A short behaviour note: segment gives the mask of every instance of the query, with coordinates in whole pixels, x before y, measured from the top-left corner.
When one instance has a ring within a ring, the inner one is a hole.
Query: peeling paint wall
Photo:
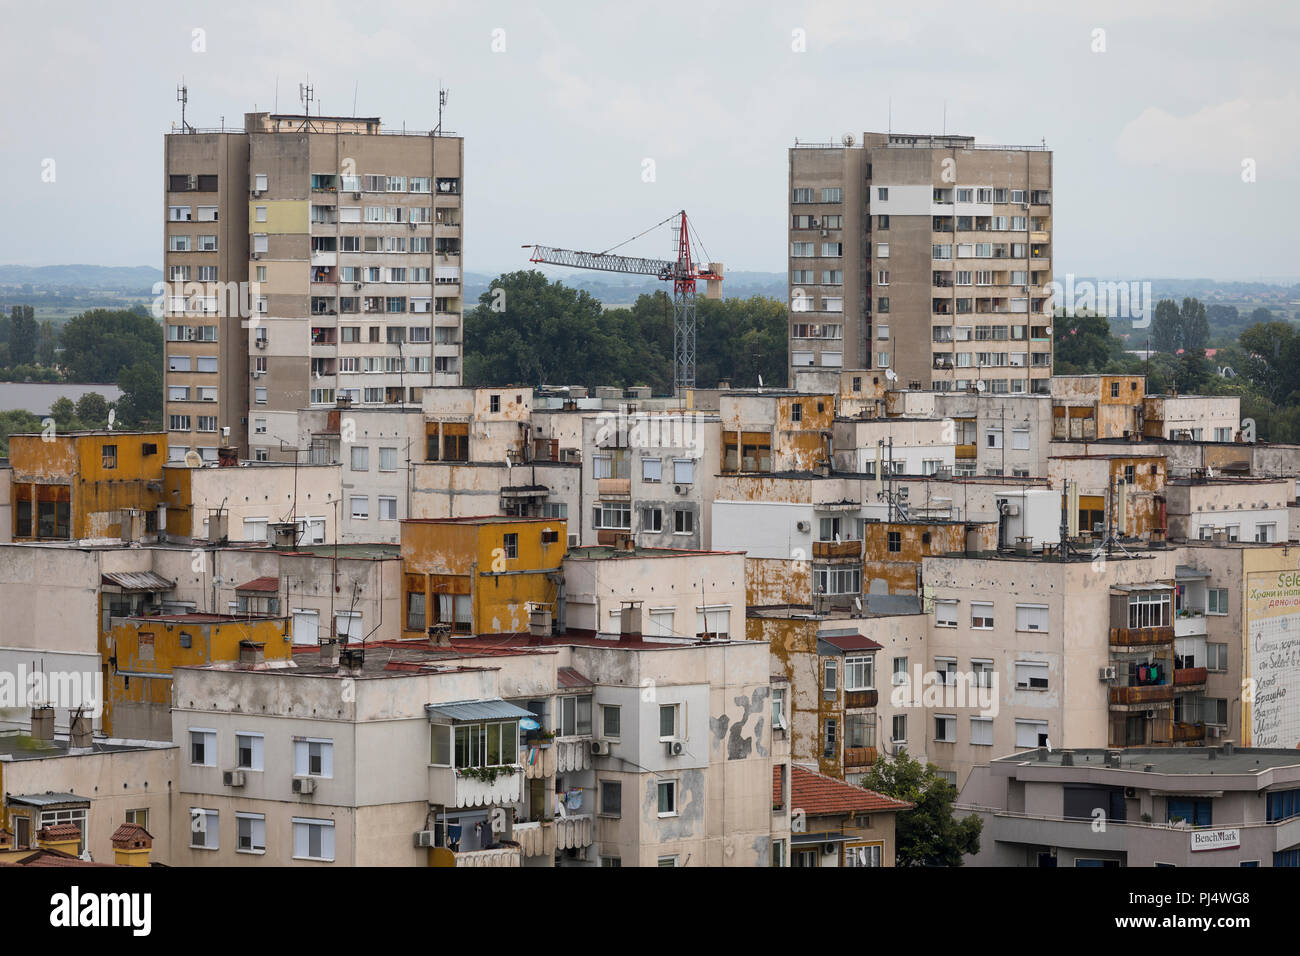
[[[774,606],[788,604],[805,604],[811,602],[812,584],[812,564],[810,560],[798,560],[782,558],[745,558],[746,600],[749,606]]]

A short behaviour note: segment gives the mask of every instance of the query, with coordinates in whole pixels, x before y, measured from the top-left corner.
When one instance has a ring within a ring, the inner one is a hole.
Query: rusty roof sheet
[[[124,591],[143,592],[171,591],[175,586],[175,582],[167,579],[150,570],[141,572],[117,572],[105,573],[101,575],[101,586],[117,586]]]
[[[568,666],[557,668],[557,682],[560,687],[568,689],[593,687],[593,683],[590,679],[574,668]]]
[[[256,578],[236,587],[236,591],[245,591],[278,592],[279,586],[279,579],[275,576],[265,576]]]

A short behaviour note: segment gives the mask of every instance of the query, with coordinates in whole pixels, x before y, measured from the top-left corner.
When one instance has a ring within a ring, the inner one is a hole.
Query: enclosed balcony
[[[877,761],[878,753],[876,747],[845,747],[843,765],[846,770],[869,767]]]
[[[862,554],[863,542],[856,540],[846,541],[813,541],[813,560],[854,559],[859,559]]]
[[[1123,709],[1144,708],[1154,705],[1172,703],[1174,688],[1172,684],[1159,684],[1155,685],[1135,685],[1110,688],[1110,707]]]
[[[522,853],[520,847],[498,847],[491,849],[455,853],[455,867],[521,867]]]

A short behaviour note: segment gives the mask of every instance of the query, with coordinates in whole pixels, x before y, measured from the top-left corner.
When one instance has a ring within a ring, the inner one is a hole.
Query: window
[[[1228,614],[1228,590],[1225,588],[1209,588],[1207,591],[1207,614],[1224,615]]]
[[[991,688],[993,685],[993,662],[989,660],[972,659],[972,671],[974,679],[974,686],[980,688]]]
[[[327,778],[333,778],[333,741],[326,739],[295,737],[294,742],[294,776],[317,776]],[[343,635],[342,628],[339,636]]]
[[[658,458],[642,458],[643,481],[656,482],[661,481],[662,475],[662,460]]]
[[[988,602],[971,602],[971,627],[975,629],[990,629],[994,628],[993,604]]]
[[[1196,827],[1207,827],[1212,825],[1212,801],[1207,798],[1192,799],[1188,798],[1181,799],[1170,797],[1167,800],[1167,822],[1172,823],[1182,820],[1187,822]]]
[[[907,720],[906,715],[896,715],[892,717],[891,732],[891,743],[900,744],[906,743],[907,737]]]
[[[659,739],[663,741],[672,740],[677,737],[678,718],[679,704],[661,704],[659,708]]]
[[[772,695],[772,726],[775,728],[785,728],[787,725],[785,711],[786,689],[783,687],[774,687],[771,689]]]
[[[935,742],[956,743],[956,715],[935,715]]]
[[[1211,671],[1224,671],[1228,670],[1228,657],[1227,653],[1228,645],[1225,643],[1207,643],[1207,669]]]
[[[1293,789],[1282,791],[1268,792],[1267,797],[1267,822],[1276,823],[1300,815],[1300,790]]]
[[[334,822],[330,820],[293,818],[293,855],[295,859],[304,859],[326,861],[334,861]]]
[[[190,848],[215,850],[219,849],[219,811],[199,808],[190,808]]]
[[[877,258],[889,258],[889,243],[877,243],[876,250]]]
[[[368,519],[369,515],[368,506],[368,496],[351,496],[351,517],[354,519]]]
[[[1019,748],[1031,748],[1045,746],[1048,741],[1048,728],[1047,721],[1033,720],[1022,720],[1018,719],[1015,723],[1016,731],[1016,741],[1015,746]]]
[[[599,785],[600,789],[600,807],[599,812],[601,816],[612,817],[621,817],[621,782],[601,780]]]
[[[908,683],[908,657],[894,657],[892,663],[892,684],[896,686]]]
[[[369,470],[368,459],[368,446],[364,446],[354,445],[351,450],[351,470],[364,472]]]
[[[190,729],[191,766],[216,767],[216,731],[204,729]]]
[[[837,565],[822,567],[814,566],[813,572],[814,592],[820,594],[861,594],[861,565]]]
[[[262,386],[260,387],[255,387],[255,404],[267,404],[267,387]]]
[[[1262,523],[1256,525],[1255,541],[1263,543],[1271,542],[1276,540],[1276,536],[1275,531],[1276,527],[1275,523]]]
[[[1017,428],[1012,431],[1013,442],[1012,447],[1015,450],[1028,450],[1030,446],[1029,435],[1029,430]]]
[[[1042,605],[1016,604],[1017,616],[1017,631],[1041,631],[1045,632],[1049,630],[1048,606]]]
[[[631,530],[631,506],[629,501],[608,501],[600,503],[594,507],[594,524],[597,529]]]
[[[986,447],[993,449],[999,449],[1003,447],[1003,438],[1001,428],[991,428],[986,431]]]
[[[674,509],[674,533],[679,534],[694,534],[694,512],[682,509]]]
[[[958,600],[935,600],[935,626],[956,628],[958,624]]]
[[[238,812],[235,814],[237,825],[237,852],[250,853],[264,853],[266,848],[266,835],[265,816],[261,814]]]
[[[824,663],[824,675],[823,688],[825,693],[830,694],[836,693],[838,689],[838,661],[834,658],[827,658]]]
[[[812,188],[795,188],[793,191],[792,202],[797,204],[804,203],[810,203],[814,202],[814,192]]]
[[[891,531],[887,533],[887,545],[889,553],[897,553],[901,552],[901,532]]]
[[[694,460],[690,459],[674,459],[673,464],[674,482],[680,484],[689,484],[693,483],[694,477]]]
[[[614,705],[602,705],[601,709],[602,721],[602,738],[617,739],[621,737],[621,707]]]
[[[237,751],[236,768],[244,770],[263,771],[263,734],[241,732],[236,734],[236,747]]]
[[[889,191],[888,187],[877,187],[877,198],[881,201],[888,201],[889,197]]]
[[[821,189],[821,203],[838,203],[842,201],[842,188],[838,187],[827,187]]]
[[[393,447],[381,447],[379,450],[379,470],[382,472],[393,472],[398,471],[397,448]]]
[[[845,691],[857,691],[870,690],[874,688],[874,658],[869,656],[862,656],[858,657],[846,657],[845,662]]]
[[[993,718],[973,717],[970,720],[970,741],[971,745],[992,746],[994,742],[993,735]]]
[[[675,816],[677,812],[676,794],[677,782],[673,780],[660,780],[657,785],[658,809],[658,816],[662,817],[669,816]],[[665,858],[660,858],[659,865],[676,866],[676,857],[668,857],[672,862],[667,864],[663,863]]]
[[[1172,591],[1141,591],[1129,592],[1129,628],[1170,626],[1171,615]]]
[[[1049,665],[1044,662],[1019,661],[1015,662],[1016,675],[1016,689],[1047,690],[1049,685]]]
[[[824,731],[824,743],[823,756],[828,759],[836,757],[838,747],[838,720],[834,718],[829,718],[825,720]]]
[[[643,509],[642,530],[650,532],[662,532],[662,509],[658,507],[652,507]]]
[[[378,496],[378,516],[380,520],[389,520],[394,521],[398,519],[397,504],[397,498],[390,496]]]

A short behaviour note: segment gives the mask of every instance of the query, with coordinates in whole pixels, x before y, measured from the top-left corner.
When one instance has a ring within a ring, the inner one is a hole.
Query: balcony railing
[[[1115,627],[1110,628],[1110,645],[1120,647],[1151,646],[1171,643],[1174,638],[1174,628],[1169,626],[1135,628]]]
[[[869,690],[845,691],[845,709],[873,708],[878,705],[878,692],[875,688]]]
[[[591,735],[557,737],[555,743],[557,773],[564,773],[577,772],[590,769],[591,765],[590,751],[592,739]]]
[[[599,478],[597,489],[599,498],[624,498],[630,496],[630,478]]]
[[[552,820],[513,824],[512,833],[513,839],[520,844],[521,853],[525,857],[544,857],[553,856],[556,848],[556,829]]]
[[[845,747],[843,764],[846,769],[850,768],[871,766],[876,762],[878,754],[876,747]]]
[[[1206,733],[1205,723],[1193,723],[1179,722],[1173,724],[1173,741],[1177,743],[1199,743],[1204,741]]]
[[[574,849],[590,846],[593,841],[593,820],[589,814],[582,814],[555,818],[555,841],[557,849]]]
[[[455,866],[460,867],[520,867],[522,855],[520,847],[499,847],[493,849],[470,851],[455,854]]]
[[[1207,679],[1208,671],[1207,667],[1192,667],[1188,668],[1174,668],[1174,683],[1176,687],[1182,689],[1197,685],[1204,685]]]
[[[852,558],[859,558],[862,553],[863,542],[857,540],[839,541],[813,541],[813,560],[822,560]]]
[[[488,806],[502,806],[521,802],[523,797],[524,767],[516,764],[493,768],[496,772],[494,776],[489,774],[479,776],[477,772],[466,773],[449,767],[430,767],[429,803],[458,808]]]
[[[1159,685],[1138,685],[1110,688],[1110,705],[1115,706],[1121,706],[1126,707],[1171,702],[1173,698],[1174,689],[1172,684],[1161,684]]]

